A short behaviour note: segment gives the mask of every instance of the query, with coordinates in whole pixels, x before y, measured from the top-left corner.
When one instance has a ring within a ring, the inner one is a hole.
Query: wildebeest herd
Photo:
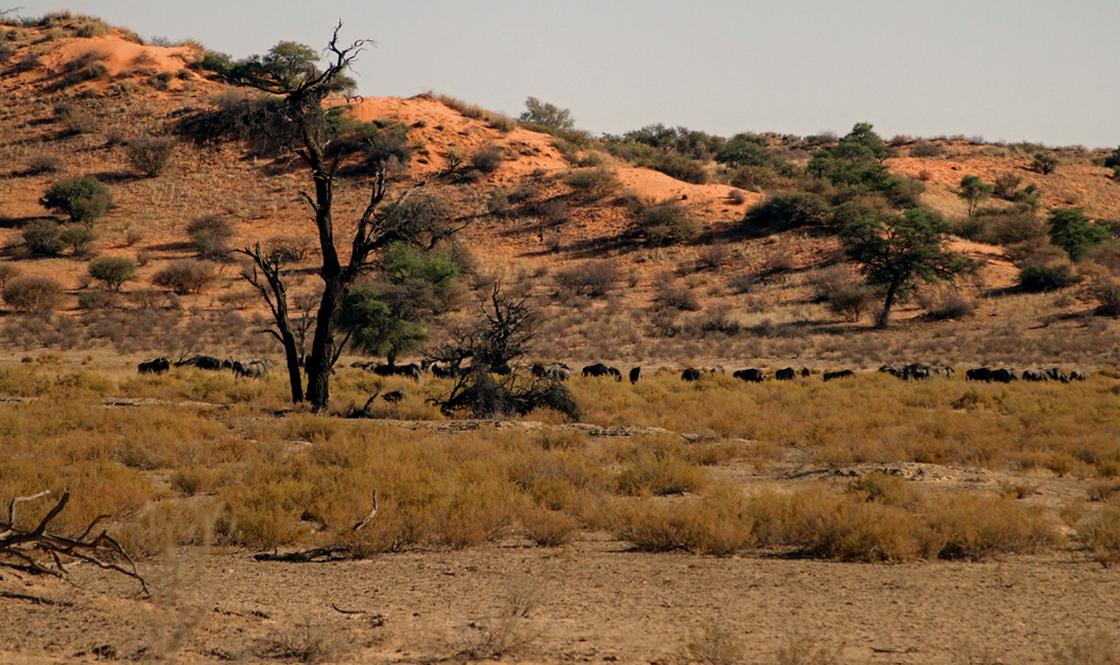
[[[137,371],[141,374],[162,374],[169,371],[171,367],[194,367],[202,370],[213,371],[231,370],[237,377],[254,378],[265,378],[274,365],[271,360],[263,359],[247,359],[243,360],[227,359],[219,359],[213,356],[198,355],[180,359],[173,363],[165,356],[139,363]]]
[[[232,370],[237,377],[265,378],[274,365],[267,359],[223,360],[212,356],[196,355],[183,358],[173,363],[166,356],[139,363],[138,370],[140,374],[161,374],[173,367],[193,367],[208,371]],[[1034,382],[1054,381],[1064,383],[1087,380],[1089,374],[1082,370],[1066,371],[1060,368],[1028,369],[1019,373],[1007,368],[978,367],[967,370],[964,375],[969,382],[1008,383],[1019,380]],[[855,369],[836,369],[820,372],[806,368],[785,367],[770,373],[760,368],[749,368],[732,371],[731,377],[749,383],[761,383],[771,378],[778,381],[793,381],[799,378],[807,378],[819,373],[825,382],[856,376]],[[453,378],[456,374],[455,369],[424,361],[419,363],[399,364],[355,363],[351,366],[386,377],[399,376],[418,381],[429,371],[437,378]],[[956,373],[953,367],[912,363],[904,365],[882,365],[878,371],[905,381],[922,381],[938,377],[953,379]],[[534,363],[529,368],[533,377],[560,382],[566,382],[573,374],[572,368],[563,363]],[[619,368],[598,362],[583,367],[580,373],[585,378],[606,378],[621,382],[624,374]],[[686,382],[696,382],[707,376],[727,375],[724,367],[702,368],[689,367],[680,372],[680,379]],[[632,367],[627,375],[631,384],[637,384],[642,376],[642,367]],[[495,373],[510,374],[511,368],[504,367]]]

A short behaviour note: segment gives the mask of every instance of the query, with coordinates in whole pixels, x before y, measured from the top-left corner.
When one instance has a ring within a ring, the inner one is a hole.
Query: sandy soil
[[[6,571],[0,581],[0,591],[40,596],[71,607],[11,599],[0,600],[0,630],[7,636],[0,657],[6,663],[70,663],[110,659],[141,660],[162,656],[181,663],[268,659],[266,652],[287,640],[289,646],[317,645],[329,662],[424,662],[470,659],[461,654],[503,630],[502,618],[511,591],[534,596],[539,604],[507,631],[524,644],[503,658],[512,662],[677,662],[687,642],[710,624],[720,625],[739,638],[750,663],[774,663],[777,650],[793,639],[839,651],[842,663],[968,663],[985,654],[998,654],[1002,663],[1040,663],[1073,638],[1120,629],[1115,609],[1120,598],[1120,572],[1068,555],[1017,557],[989,563],[925,563],[889,566],[762,558],[722,558],[628,553],[620,543],[591,538],[564,549],[526,548],[513,541],[462,552],[383,555],[367,562],[325,564],[256,563],[247,553],[222,554],[188,550],[144,570],[156,586],[153,601],[128,598],[128,588],[90,592],[52,581],[21,581]],[[77,580],[100,588],[83,573]]]

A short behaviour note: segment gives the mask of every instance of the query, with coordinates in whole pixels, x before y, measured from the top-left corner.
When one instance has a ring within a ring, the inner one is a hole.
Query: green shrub
[[[45,313],[54,309],[62,293],[62,288],[58,282],[48,277],[38,276],[24,276],[12,279],[5,286],[2,293],[5,303],[17,311],[25,313]]]
[[[820,196],[810,192],[794,191],[773,194],[760,204],[747,211],[744,221],[748,224],[759,227],[778,229],[787,229],[825,224],[830,218],[830,209],[826,201]]]
[[[1107,239],[1109,233],[1107,228],[1101,225],[1093,223],[1080,208],[1060,208],[1052,210],[1049,220],[1050,226],[1050,239],[1052,244],[1065,250],[1072,261],[1076,262],[1081,260],[1093,246]]]
[[[231,224],[219,215],[207,215],[191,221],[186,228],[192,245],[201,257],[207,259],[216,259],[221,258],[228,254],[228,240],[235,234]]]
[[[646,166],[682,181],[694,184],[704,184],[708,182],[708,174],[702,162],[678,154],[661,154]]]
[[[1021,269],[1018,280],[1021,287],[1025,290],[1033,292],[1053,291],[1073,285],[1081,281],[1070,264],[1062,262],[1027,265]]]
[[[137,267],[135,261],[127,257],[111,256],[103,256],[95,259],[90,262],[88,270],[91,277],[101,282],[114,291],[118,291],[125,282],[135,279]]]
[[[22,231],[22,237],[25,245],[31,253],[39,255],[54,256],[61,254],[67,244],[61,239],[61,228],[58,223],[52,220],[36,220],[27,224]]]
[[[698,228],[690,210],[684,205],[677,201],[666,202],[647,206],[639,212],[636,222],[637,231],[643,236],[647,244],[654,245],[668,245],[691,240],[698,233]]]
[[[147,177],[156,177],[164,172],[170,161],[174,148],[174,140],[169,137],[155,136],[145,136],[130,140],[126,150],[128,160],[134,170]]]
[[[68,215],[70,219],[91,226],[93,222],[107,212],[111,203],[111,195],[108,187],[95,178],[84,176],[60,181],[52,185],[39,201],[47,209]]]
[[[83,256],[89,252],[91,245],[95,239],[95,235],[91,229],[78,225],[70,225],[63,228],[60,234],[60,239],[65,245],[70,247],[74,256]]]
[[[185,295],[193,293],[200,293],[215,277],[213,266],[209,263],[201,261],[185,259],[172,262],[154,275],[153,283],[178,295]]]

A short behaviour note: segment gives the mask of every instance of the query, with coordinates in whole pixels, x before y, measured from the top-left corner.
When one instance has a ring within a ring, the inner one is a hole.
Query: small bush
[[[1046,175],[1052,173],[1056,168],[1059,162],[1058,158],[1054,154],[1047,152],[1039,152],[1034,157],[1031,165],[1031,169],[1039,173]]]
[[[748,210],[744,220],[747,224],[764,228],[786,229],[826,224],[830,217],[828,204],[821,196],[810,192],[782,192],[770,196],[762,203]]]
[[[193,293],[200,293],[214,278],[214,270],[212,265],[206,262],[188,259],[175,261],[157,272],[153,278],[153,283],[178,295],[185,295]]]
[[[1094,296],[1098,301],[1099,305],[1098,312],[1108,316],[1120,316],[1120,278],[1109,276],[1101,276],[1095,283],[1092,290]]]
[[[91,114],[81,109],[66,105],[56,109],[56,120],[61,123],[65,134],[70,136],[94,133],[98,128],[98,123],[96,118]]]
[[[567,544],[578,530],[579,524],[575,519],[565,513],[560,511],[538,508],[521,514],[520,521],[527,537],[539,546],[554,547]]]
[[[621,512],[616,530],[618,537],[631,542],[638,550],[654,552],[681,550],[701,554],[730,555],[753,545],[752,521],[745,511],[741,496],[735,490],[725,489],[701,498],[693,498],[674,504],[646,503]]]
[[[52,278],[40,276],[24,276],[12,279],[5,285],[2,293],[5,303],[17,311],[25,313],[45,313],[53,310],[62,294],[62,289],[60,284]]]
[[[619,278],[617,266],[613,261],[607,260],[581,263],[556,273],[555,280],[562,291],[593,298],[603,298],[613,289]]]
[[[874,303],[876,296],[875,291],[861,279],[842,266],[837,266],[821,273],[813,282],[815,299],[826,304],[829,310],[850,322],[858,322]]]
[[[575,198],[585,202],[593,202],[617,194],[621,189],[621,183],[611,170],[604,168],[589,168],[572,171],[565,175],[564,181],[572,188]]]
[[[61,228],[58,223],[52,220],[36,220],[27,224],[22,231],[22,237],[25,245],[32,254],[47,256],[55,256],[61,254],[66,245],[61,236]]]
[[[113,291],[119,291],[125,282],[135,279],[137,267],[135,261],[127,257],[111,256],[103,256],[92,260],[89,265],[89,273],[92,278],[102,282]]]
[[[36,154],[28,162],[27,168],[21,174],[30,176],[58,172],[60,165],[60,161],[57,156],[50,154]]]
[[[145,136],[129,140],[126,152],[129,163],[135,171],[147,177],[156,177],[163,173],[170,162],[174,147],[174,141],[171,137]]]
[[[96,238],[95,234],[91,229],[78,225],[69,225],[61,230],[60,239],[65,245],[70,247],[74,256],[84,256],[90,252],[92,244]]]
[[[694,184],[704,184],[708,182],[708,174],[702,162],[678,154],[662,153],[649,163],[646,166],[682,181]]]
[[[499,218],[508,218],[514,216],[514,210],[509,195],[504,189],[498,188],[492,190],[487,199],[487,212],[492,216]]]
[[[489,174],[495,172],[504,160],[505,154],[501,146],[494,144],[488,144],[482,148],[471,157],[471,166],[475,169],[485,174]]]
[[[699,311],[701,308],[698,299],[693,291],[687,287],[677,286],[670,284],[665,284],[659,290],[656,297],[656,302],[659,306],[666,307],[683,311]]]
[[[637,231],[643,235],[647,244],[654,245],[668,245],[691,240],[698,233],[698,228],[691,212],[686,206],[676,200],[648,206],[641,210],[636,221]]]
[[[1021,269],[1018,279],[1019,284],[1024,290],[1032,292],[1041,292],[1057,290],[1071,286],[1081,281],[1069,263],[1063,262],[1027,265]]]
[[[88,226],[107,212],[111,203],[111,195],[107,186],[94,178],[86,176],[62,180],[52,185],[39,201],[46,209],[67,214],[72,221],[80,222]]]
[[[220,215],[207,215],[190,221],[186,229],[192,245],[201,257],[207,259],[218,259],[223,257],[229,252],[228,241],[234,234],[233,226]]]
[[[938,288],[919,296],[919,303],[931,318],[940,320],[949,319],[958,319],[970,316],[975,312],[975,302],[957,289],[950,287],[946,288]]]
[[[112,307],[116,304],[116,298],[114,293],[98,290],[91,291],[83,291],[78,294],[78,305],[80,309],[87,310],[97,310]]]
[[[944,153],[943,147],[937,143],[924,141],[918,143],[912,147],[910,153],[912,157],[924,158],[937,157]]]
[[[0,288],[2,288],[12,279],[20,275],[20,270],[15,266],[8,263],[0,263]]]

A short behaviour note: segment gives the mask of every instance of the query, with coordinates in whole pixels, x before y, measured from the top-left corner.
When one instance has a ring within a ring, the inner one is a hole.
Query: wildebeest
[[[628,377],[631,384],[635,384],[639,382],[641,375],[641,367],[637,366],[630,369]]]
[[[415,381],[419,381],[422,377],[423,371],[422,367],[416,363],[404,364],[406,365],[384,364],[367,365],[366,369],[382,377],[399,376],[409,378]]]
[[[141,374],[161,374],[167,372],[170,368],[170,361],[165,357],[161,357],[148,361],[142,362],[138,364],[138,372]]]
[[[800,371],[800,376],[804,378],[811,376],[812,372],[809,368],[805,367],[802,367]]]
[[[981,367],[979,368],[973,368],[966,371],[966,379],[969,381],[991,381],[991,377],[992,369],[985,367]]]
[[[1068,383],[1070,379],[1068,374],[1067,374],[1059,368],[1051,368],[1046,370],[1045,371],[1046,375],[1050,380],[1059,381],[1063,383]]]
[[[681,379],[688,382],[693,382],[698,381],[703,377],[703,373],[700,369],[694,368],[689,368],[682,370]]]
[[[571,375],[571,370],[566,364],[558,363],[547,365],[536,363],[531,366],[531,373],[538,378],[546,378],[555,381],[563,382],[568,380]]]
[[[601,362],[586,366],[582,370],[582,376],[595,378],[608,377],[616,378],[617,380],[621,380],[621,373],[618,369],[606,365]]]
[[[749,368],[736,371],[733,373],[733,377],[742,381],[760,383],[764,381],[765,376],[761,369],[753,368]]]
[[[269,372],[273,365],[271,361],[262,359],[251,359],[243,361],[229,361],[230,367],[236,376],[247,378],[264,378]]]
[[[1086,371],[1082,370],[1071,370],[1069,377],[1071,381],[1085,381],[1088,379],[1088,375]]]
[[[826,371],[823,376],[823,380],[827,382],[836,379],[855,377],[854,371],[850,369],[843,369],[845,370]]]
[[[785,381],[794,380],[796,377],[796,371],[791,366],[786,368],[777,370],[775,373],[775,379],[779,381]]]
[[[397,403],[401,402],[404,398],[404,394],[401,390],[396,390],[384,394],[382,398],[387,402],[392,403]]]
[[[460,372],[460,371],[451,366],[444,366],[437,364],[433,364],[431,367],[432,375],[438,378],[455,378]]]
[[[1051,379],[1045,370],[1037,369],[1029,369],[1023,371],[1021,376],[1024,381],[1033,382],[1049,381]]]
[[[203,355],[197,355],[174,362],[174,367],[182,367],[189,366],[204,370],[218,370],[222,369],[223,365],[221,360],[215,357]]]
[[[1017,380],[1018,376],[1011,370],[1002,368],[1000,369],[991,370],[989,381],[1003,383],[1009,383]]]

